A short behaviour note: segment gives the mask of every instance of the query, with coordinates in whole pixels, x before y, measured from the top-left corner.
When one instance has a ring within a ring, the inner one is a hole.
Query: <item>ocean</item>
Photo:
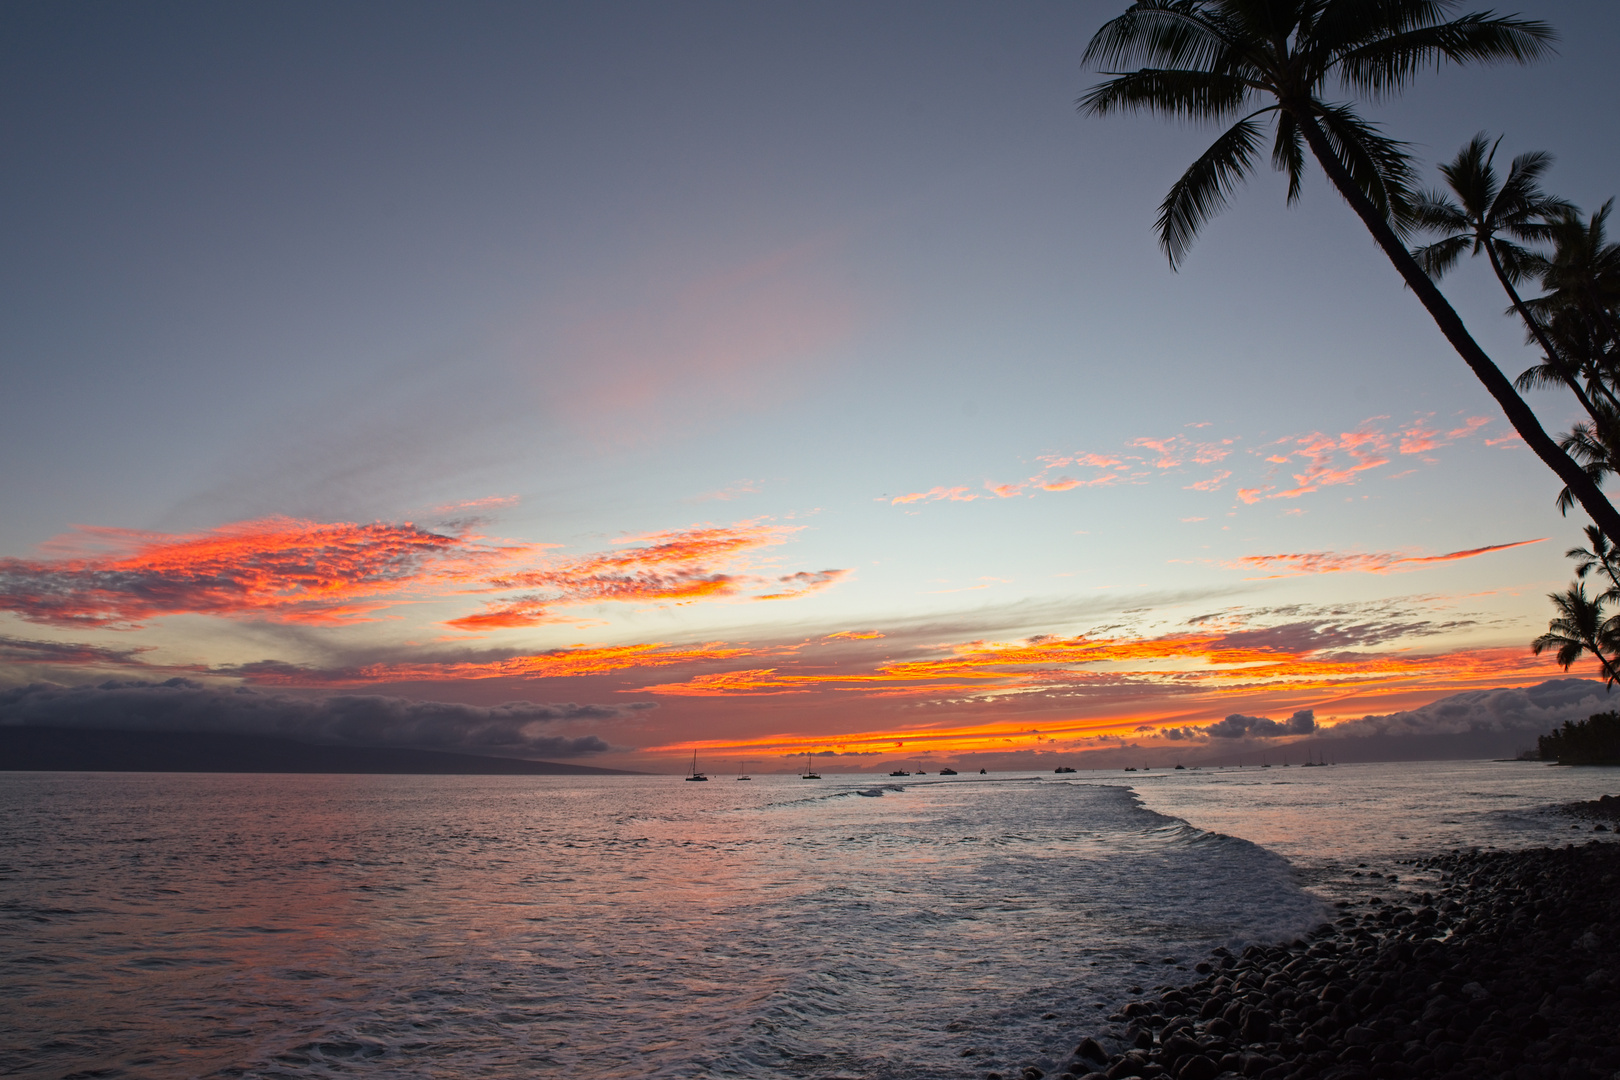
[[[678,777],[467,777],[4,773],[0,784],[0,1075],[27,1077],[548,1077],[939,1078],[1052,1067],[1133,989],[1191,980],[1191,966],[1215,946],[1289,940],[1327,919],[1338,897],[1423,887],[1403,858],[1454,847],[1521,847],[1591,838],[1548,807],[1617,790],[1616,773],[1524,763],[1441,763],[904,778],[764,776],[687,784]]]

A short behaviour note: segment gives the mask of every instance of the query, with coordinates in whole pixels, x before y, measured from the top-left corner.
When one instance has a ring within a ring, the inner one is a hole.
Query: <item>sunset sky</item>
[[[1294,209],[1275,173],[1249,184],[1174,273],[1153,242],[1156,204],[1212,134],[1144,119],[1089,120],[1073,103],[1099,77],[1078,63],[1087,39],[1123,2],[1059,4],[8,4],[0,14],[0,388],[0,695],[0,722],[188,724],[536,756],[625,768],[678,769],[696,748],[710,767],[786,768],[794,753],[838,751],[838,770],[907,759],[1024,762],[1127,740],[1195,739],[1231,713],[1282,721],[1307,708],[1321,724],[1408,709],[1460,691],[1536,684],[1563,673],[1530,653],[1585,519],[1556,512],[1557,481],[1529,452],[1318,172]],[[1620,8],[1565,0],[1501,6],[1557,27],[1560,57],[1530,68],[1443,70],[1370,112],[1432,169],[1480,130],[1558,157],[1547,186],[1590,210],[1620,191],[1620,148],[1612,105]],[[1511,377],[1533,362],[1485,265],[1474,262],[1442,283],[1475,335]],[[1568,396],[1538,392],[1531,400],[1550,431],[1574,419]]]

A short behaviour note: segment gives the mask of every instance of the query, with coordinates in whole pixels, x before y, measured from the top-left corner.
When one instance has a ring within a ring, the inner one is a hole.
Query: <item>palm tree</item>
[[[1587,525],[1585,532],[1590,548],[1575,547],[1565,551],[1565,556],[1576,563],[1575,573],[1578,580],[1583,580],[1593,570],[1601,568],[1611,585],[1599,596],[1599,602],[1620,601],[1620,571],[1616,565],[1620,558],[1620,548],[1613,545],[1595,526]]]
[[[1533,641],[1531,647],[1534,654],[1539,655],[1548,648],[1556,648],[1555,660],[1567,671],[1584,653],[1591,653],[1599,662],[1610,686],[1620,679],[1620,673],[1607,653],[1614,653],[1620,644],[1620,628],[1616,627],[1614,619],[1603,620],[1602,599],[1592,600],[1586,596],[1583,584],[1576,582],[1564,594],[1554,593],[1548,595],[1560,615],[1549,622],[1548,632]]]
[[[1573,206],[1553,216],[1549,224],[1549,237],[1555,244],[1551,258],[1532,258],[1525,263],[1526,271],[1538,277],[1549,294],[1527,302],[1527,307],[1540,318],[1554,321],[1564,318],[1580,324],[1569,331],[1575,336],[1591,338],[1601,353],[1613,346],[1620,347],[1620,328],[1613,311],[1620,306],[1620,244],[1607,240],[1606,223],[1615,201],[1611,199],[1585,220]]]
[[[1613,389],[1620,385],[1620,325],[1614,312],[1620,307],[1620,245],[1606,239],[1606,222],[1614,204],[1612,199],[1587,219],[1573,206],[1552,216],[1548,222],[1554,249],[1550,257],[1532,254],[1524,260],[1525,273],[1535,276],[1550,291],[1523,304],[1541,325],[1563,358],[1563,367],[1578,367],[1590,385],[1607,399],[1587,408],[1592,419],[1574,424],[1559,445],[1577,461],[1593,482],[1601,485],[1607,477],[1620,473],[1620,404]],[[1545,365],[1532,368],[1520,376],[1521,383],[1546,381]],[[1577,499],[1567,485],[1558,497],[1558,505],[1565,513]]]
[[[1527,62],[1549,53],[1553,31],[1543,22],[1478,12],[1443,21],[1456,0],[1140,0],[1100,29],[1086,48],[1083,61],[1103,67],[1111,78],[1091,88],[1080,100],[1081,110],[1100,117],[1120,111],[1144,111],[1200,122],[1232,123],[1186,171],[1163,201],[1157,223],[1160,243],[1173,267],[1183,260],[1200,227],[1226,204],[1234,189],[1256,168],[1268,122],[1276,126],[1270,154],[1273,165],[1289,177],[1288,201],[1300,198],[1307,148],[1453,346],[1499,404],[1525,443],[1556,472],[1607,536],[1620,543],[1620,516],[1591,478],[1546,432],[1511,383],[1470,335],[1460,318],[1402,243],[1413,201],[1413,171],[1404,144],[1387,137],[1348,105],[1323,98],[1329,82],[1374,98],[1401,91],[1422,68],[1441,62]]]
[[[1439,239],[1411,252],[1418,265],[1437,282],[1466,253],[1485,256],[1516,311],[1545,355],[1547,363],[1531,369],[1515,381],[1521,391],[1554,380],[1567,385],[1590,415],[1597,418],[1597,410],[1576,377],[1575,368],[1549,338],[1546,329],[1527,307],[1517,288],[1531,266],[1539,268],[1543,261],[1519,243],[1550,240],[1555,228],[1547,219],[1575,209],[1568,201],[1544,194],[1538,181],[1554,159],[1544,152],[1525,153],[1513,158],[1506,181],[1499,181],[1493,161],[1500,138],[1493,142],[1482,132],[1465,145],[1454,160],[1438,167],[1455,199],[1438,190],[1419,193],[1412,210],[1412,224],[1419,230],[1444,234]]]

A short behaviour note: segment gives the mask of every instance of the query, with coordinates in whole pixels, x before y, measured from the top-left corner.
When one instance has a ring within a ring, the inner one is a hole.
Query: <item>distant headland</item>
[[[221,733],[88,729],[62,727],[0,726],[0,771],[191,772],[262,773],[478,775],[642,775],[634,772],[574,764],[416,749],[313,744],[266,736]]]

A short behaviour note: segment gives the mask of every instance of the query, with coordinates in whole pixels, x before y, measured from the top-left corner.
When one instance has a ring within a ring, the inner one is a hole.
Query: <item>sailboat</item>
[[[806,772],[800,778],[807,779],[821,779],[820,775],[813,770],[811,763],[813,754],[807,752]]]
[[[740,781],[746,780],[751,781],[752,777],[745,771],[743,771],[735,778]],[[746,765],[746,761],[741,764]]]
[[[705,775],[697,771],[696,765],[697,763],[697,753],[694,749],[691,774],[684,779],[688,781],[699,781],[706,782],[709,778]]]

